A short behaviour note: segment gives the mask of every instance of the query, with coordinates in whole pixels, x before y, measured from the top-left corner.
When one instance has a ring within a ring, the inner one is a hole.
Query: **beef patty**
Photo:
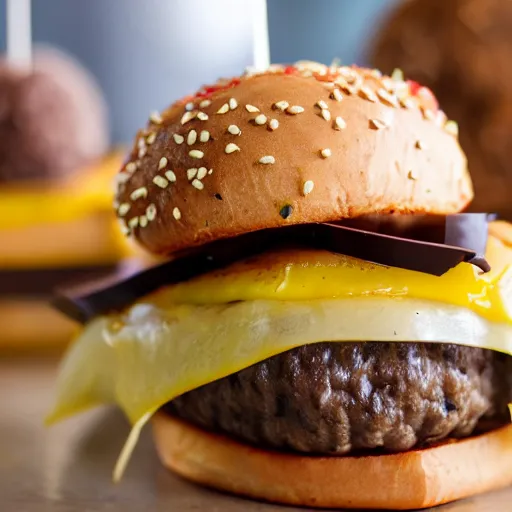
[[[449,437],[465,437],[489,422],[494,426],[510,421],[507,404],[512,398],[512,357],[488,350],[443,344],[365,342],[355,343],[326,342],[296,348],[182,395],[165,406],[166,411],[207,430],[224,433],[249,443],[271,448],[321,454],[344,454],[353,450],[382,448],[389,451],[401,451]]]

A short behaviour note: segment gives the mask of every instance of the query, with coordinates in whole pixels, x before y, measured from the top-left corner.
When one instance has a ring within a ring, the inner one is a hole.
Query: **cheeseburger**
[[[51,308],[49,302],[52,288],[67,281],[96,278],[109,274],[129,252],[112,215],[111,181],[123,160],[118,152],[109,153],[108,117],[104,98],[95,80],[82,65],[66,54],[51,48],[37,48],[30,68],[14,66],[0,55],[0,354],[61,349],[76,329],[74,324]]]
[[[116,210],[124,232],[165,262],[139,273],[115,278],[106,283],[61,291],[55,305],[86,325],[62,364],[56,404],[49,422],[101,403],[118,404],[134,426],[114,472],[118,479],[142,427],[151,419],[160,460],[175,472],[197,483],[253,498],[308,507],[419,509],[512,484],[512,434],[508,404],[512,399],[512,227],[482,214],[461,214],[472,198],[472,185],[457,138],[457,124],[446,119],[431,91],[415,83],[391,78],[369,69],[298,64],[218,82],[150,117],[118,177]]]

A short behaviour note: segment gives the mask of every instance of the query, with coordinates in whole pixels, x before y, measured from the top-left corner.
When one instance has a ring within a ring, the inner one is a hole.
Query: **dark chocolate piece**
[[[130,272],[127,268],[119,273],[113,274],[106,279],[86,283],[79,286],[66,287],[57,291],[57,295],[53,301],[54,306],[66,315],[80,322],[85,322],[97,315],[108,312],[121,310],[145,295],[163,286],[185,281],[194,277],[229,265],[240,260],[263,252],[276,245],[276,236],[270,237],[264,230],[235,238],[217,241],[206,245],[197,250],[181,254],[178,258],[154,267],[149,268],[141,272]]]
[[[113,275],[107,280],[93,282],[81,287],[72,287],[61,290],[54,302],[55,307],[76,320],[84,322],[97,315],[121,310],[145,295],[163,286],[185,281],[194,277],[229,265],[235,262],[284,245],[299,247],[311,247],[344,254],[388,266],[393,266],[440,276],[463,261],[470,262],[485,272],[491,269],[483,256],[487,240],[488,219],[486,214],[461,214],[445,217],[421,216],[382,216],[341,223],[308,224],[291,226],[248,233],[235,238],[216,241],[179,255],[176,259],[140,272],[125,269],[121,274]]]

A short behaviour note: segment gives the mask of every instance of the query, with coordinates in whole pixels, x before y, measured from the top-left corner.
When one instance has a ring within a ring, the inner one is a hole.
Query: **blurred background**
[[[252,61],[251,19],[248,15],[247,0],[89,0],[32,0],[33,41],[59,46],[72,54],[94,74],[106,96],[111,114],[111,131],[114,142],[128,142],[153,109],[162,108],[172,100],[191,92],[203,83],[215,81],[220,75],[237,75]],[[268,19],[271,55],[274,62],[290,62],[305,59],[329,63],[339,58],[344,64],[367,63],[368,44],[376,27],[398,0],[268,0]],[[0,0],[0,28],[5,26],[5,0]],[[5,50],[5,30],[0,35],[0,51]]]
[[[254,62],[254,20],[262,13],[263,0],[32,0],[31,26],[34,55],[30,67],[0,58],[0,325],[0,347],[37,346],[68,338],[72,326],[47,307],[48,292],[61,282],[107,274],[136,252],[120,235],[112,210],[112,179],[122,163],[126,148],[151,111],[160,110],[206,83],[239,74]],[[271,60],[279,64],[311,59],[326,64],[335,62],[376,67],[389,74],[396,68],[433,90],[448,116],[459,123],[461,144],[467,153],[476,191],[473,211],[496,211],[503,217],[512,219],[512,42],[512,0],[268,0],[266,21]],[[7,5],[20,10],[29,0],[0,0],[0,56],[8,50]],[[14,24],[10,34],[16,39],[23,31],[23,23]],[[37,326],[43,323],[47,327],[43,333]]]

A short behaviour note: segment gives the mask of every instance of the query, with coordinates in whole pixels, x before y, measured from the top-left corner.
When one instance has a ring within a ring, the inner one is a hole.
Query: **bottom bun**
[[[352,508],[405,510],[425,508],[446,503],[503,487],[512,484],[512,424],[485,434],[459,441],[451,441],[434,447],[397,454],[354,457],[321,457],[297,455],[263,450],[239,443],[226,437],[207,432],[159,412],[153,419],[153,428],[157,449],[163,464],[185,478],[210,487],[262,500],[292,505],[323,508]]]

